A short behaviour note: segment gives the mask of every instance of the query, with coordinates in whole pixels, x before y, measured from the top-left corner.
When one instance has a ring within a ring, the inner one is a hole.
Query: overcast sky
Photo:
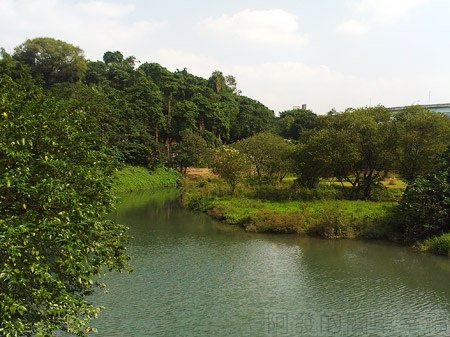
[[[339,111],[345,108],[380,104],[391,106],[415,104],[441,103],[450,102],[450,0],[300,0],[168,0],[162,1],[128,0],[106,1],[72,0],[0,0],[0,46],[10,52],[28,38],[48,36],[64,40],[81,47],[89,59],[100,59],[106,50],[119,50],[127,56],[134,55],[140,62],[157,62],[172,70],[185,68],[196,75],[207,77],[216,69],[235,76],[241,93],[258,100],[277,112],[288,109],[295,105],[307,104],[315,113],[325,113],[334,107]]]

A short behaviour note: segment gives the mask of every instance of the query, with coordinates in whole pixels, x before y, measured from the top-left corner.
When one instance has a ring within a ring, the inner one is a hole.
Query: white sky
[[[106,50],[119,50],[127,56],[134,55],[140,62],[157,62],[172,70],[185,68],[196,75],[207,77],[216,69],[235,76],[240,90],[246,95],[256,99],[278,112],[305,103],[316,113],[325,113],[334,107],[338,110],[353,107],[380,104],[391,106],[450,102],[450,42],[450,0],[236,0],[211,1],[203,0],[169,0],[161,1],[129,0],[107,1],[75,0],[0,0],[0,46],[10,52],[29,37],[48,36],[64,40],[81,47],[89,59],[100,59]]]

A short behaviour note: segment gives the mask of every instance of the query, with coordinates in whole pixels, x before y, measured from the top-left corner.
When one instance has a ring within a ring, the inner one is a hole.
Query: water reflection
[[[129,249],[135,271],[130,275],[111,274],[108,278],[110,293],[95,295],[93,301],[107,307],[96,322],[100,336],[349,336],[426,336],[450,335],[449,319],[450,315],[450,262],[444,258],[419,254],[407,248],[387,243],[345,240],[329,241],[286,235],[251,234],[211,220],[206,216],[182,209],[176,199],[176,192],[134,194],[122,200],[112,217],[130,226],[130,233],[134,238]]]

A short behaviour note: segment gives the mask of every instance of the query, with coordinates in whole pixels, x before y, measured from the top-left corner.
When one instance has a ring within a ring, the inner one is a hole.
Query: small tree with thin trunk
[[[242,180],[243,176],[250,170],[251,166],[250,162],[245,155],[236,149],[227,146],[223,146],[214,153],[213,159],[211,167],[214,173],[218,174],[222,178],[229,184],[231,194],[234,194],[238,182]]]

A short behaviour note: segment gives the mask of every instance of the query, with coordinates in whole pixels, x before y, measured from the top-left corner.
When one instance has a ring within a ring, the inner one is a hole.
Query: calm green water
[[[319,336],[450,336],[450,261],[446,258],[419,254],[407,248],[384,243],[345,240],[335,241],[299,238],[295,236],[250,234],[210,220],[207,216],[182,209],[171,192],[132,194],[122,202],[114,216],[119,221],[128,225],[134,238],[129,248],[134,268],[133,274],[111,274],[107,279],[110,293],[94,295],[94,302],[106,307],[98,319],[94,322],[99,331],[98,336]]]

